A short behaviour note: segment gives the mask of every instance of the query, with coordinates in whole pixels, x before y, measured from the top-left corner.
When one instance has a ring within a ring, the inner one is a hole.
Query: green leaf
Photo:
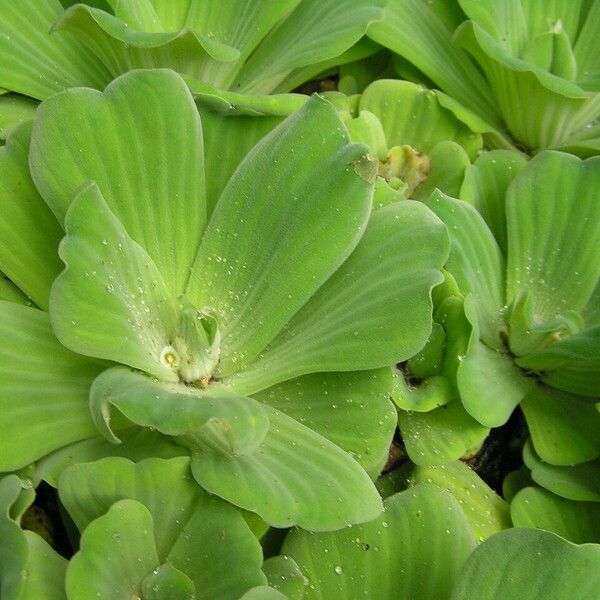
[[[195,587],[191,579],[181,571],[177,569],[167,562],[154,570],[144,578],[141,585],[143,600],[189,600],[196,597],[195,592]]]
[[[410,485],[429,483],[448,491],[455,497],[463,510],[478,540],[482,541],[495,533],[511,526],[508,503],[501,498],[466,464],[459,461],[455,461],[445,465],[424,467],[418,466],[414,468],[409,477]]]
[[[516,359],[517,364],[521,367],[540,372],[542,381],[555,388],[589,397],[597,397],[600,381],[600,325],[595,327],[561,338],[540,350]],[[593,296],[588,305],[596,301]]]
[[[36,309],[7,302],[0,302],[0,424],[2,435],[0,442],[0,470],[7,471],[18,469],[69,443],[94,436],[95,429],[88,410],[87,399],[91,382],[105,366],[99,362],[74,354],[59,344],[51,330],[47,314]]]
[[[490,427],[497,427],[505,424],[513,411],[531,390],[535,384],[534,380],[525,376],[521,370],[516,366],[510,355],[490,348],[479,340],[477,328],[474,328],[467,352],[461,361],[457,374],[457,381],[461,400],[467,412],[483,425]]]
[[[310,372],[363,370],[377,368],[404,361],[415,354],[425,343],[431,331],[431,289],[443,279],[439,270],[447,255],[448,241],[445,229],[439,220],[421,203],[407,201],[391,204],[374,212],[360,244],[344,264],[292,319],[279,336],[272,342],[260,359],[225,382],[237,390],[257,390],[280,381]]]
[[[19,525],[22,514],[32,504],[35,494],[31,488],[26,488],[17,475],[9,475],[0,480],[0,540],[0,593],[3,599],[10,600],[66,600],[64,589],[64,578],[67,561],[56,553],[42,538],[30,531],[23,531]]]
[[[18,4],[8,0],[1,0],[0,5],[0,30],[4,33],[0,42],[0,63],[4,66],[0,75],[0,86],[12,91],[41,100],[52,94],[74,86],[86,86],[102,88],[110,81],[110,76],[102,64],[75,38],[63,34],[53,35],[49,34],[54,22],[64,10],[58,0],[21,0]]]
[[[585,18],[581,23],[581,27],[578,33],[577,40],[574,45],[575,58],[576,56],[578,83],[586,89],[597,89],[599,70],[597,62],[595,58],[597,54],[599,34],[598,27],[600,12],[600,6],[595,1],[590,7]],[[564,3],[561,3],[563,8],[567,8]]]
[[[400,598],[418,598],[422,600],[442,600],[449,597],[464,562],[476,544],[467,520],[457,501],[445,491],[423,484],[385,500],[385,512],[374,521],[335,532],[315,534],[293,529],[286,539],[282,550],[296,561],[310,582],[303,597],[307,600],[320,599],[353,600],[366,597],[388,600]]]
[[[436,190],[427,200],[427,204],[448,227],[451,243],[451,251],[446,267],[456,280],[463,295],[471,294],[482,339],[487,345],[497,349],[500,345],[499,332],[503,327],[502,312],[504,304],[504,261],[497,243],[480,214],[469,204],[460,200],[456,200]]]
[[[14,94],[5,94],[0,97],[0,139],[5,139],[12,128],[17,126],[25,121],[31,120],[35,113],[38,103],[28,98]]]
[[[436,144],[429,154],[431,167],[426,181],[419,185],[413,194],[413,199],[425,200],[437,189],[451,196],[458,196],[464,177],[465,172],[470,163],[468,155],[461,145],[451,140],[447,140]]]
[[[248,60],[235,84],[235,88],[244,93],[270,93],[294,69],[321,62],[338,56],[360,40],[370,23],[382,17],[381,0],[303,0],[280,26],[272,29]]]
[[[58,243],[62,235],[62,231],[54,216],[45,204],[34,186],[29,173],[28,156],[31,124],[24,124],[11,131],[5,145],[0,148],[0,170],[2,174],[0,181],[0,210],[3,216],[0,222],[0,236],[4,242],[0,245],[0,268],[21,290],[30,297],[42,308],[47,308],[51,283],[61,269],[61,264],[57,254]]]
[[[290,557],[286,555],[280,555],[269,558],[263,563],[263,570],[271,586],[283,594],[289,600],[303,600],[305,592],[305,588],[309,583],[294,560]]]
[[[531,474],[529,470],[524,464],[518,469],[509,473],[504,479],[502,485],[502,495],[507,502],[511,502],[518,493],[519,492],[526,487],[535,486],[535,483],[531,477]]]
[[[132,239],[143,247],[158,267],[171,291],[177,296],[183,292],[195,257],[206,219],[201,122],[193,100],[185,83],[174,72],[146,70],[129,72],[111,83],[103,93],[87,89],[69,90],[48,100],[38,110],[31,142],[31,168],[33,179],[42,196],[58,218],[62,221],[76,191],[88,180],[95,181],[110,208]]]
[[[489,429],[481,425],[466,412],[460,400],[454,400],[445,405],[425,413],[399,411],[399,426],[406,449],[411,460],[418,465],[423,466],[444,464],[462,457],[470,451],[479,447],[489,433]]]
[[[11,302],[26,305],[31,305],[32,301],[9,279],[0,272],[0,301]]]
[[[414,385],[405,381],[404,373],[398,375],[395,386],[393,398],[398,407],[404,411],[408,411],[418,413],[428,413],[439,407],[444,407],[453,400],[454,395],[452,387],[449,381],[443,376],[434,375],[426,378]]]
[[[126,502],[142,506],[150,517],[154,534],[152,542],[156,549],[159,563],[168,563],[192,579],[199,600],[227,600],[241,596],[249,588],[267,583],[261,570],[262,554],[259,542],[251,532],[240,513],[231,506],[204,492],[190,478],[188,457],[181,457],[169,460],[147,459],[135,465],[126,459],[110,458],[92,463],[75,465],[64,472],[59,482],[60,497],[79,529],[87,532],[110,507]],[[223,565],[236,565],[233,569],[223,570]],[[143,574],[150,575],[151,568]]]
[[[69,598],[116,597],[130,598],[141,595],[141,583],[145,576],[160,564],[153,538],[154,534],[152,516],[146,507],[134,500],[125,499],[114,503],[105,515],[99,517],[89,524],[82,535],[79,550],[71,560],[67,569],[66,580],[66,589]],[[90,573],[94,573],[94,577],[90,577]]]
[[[323,437],[277,410],[264,405],[271,425],[261,446],[253,453],[235,455],[224,451],[215,444],[203,447],[200,442],[193,451],[191,467],[195,479],[207,490],[244,509],[255,512],[272,526],[282,528],[295,524],[309,530],[330,530],[375,518],[381,510],[381,500],[373,484],[364,470],[345,452]]]
[[[474,157],[481,146],[481,138],[472,132],[449,111],[438,103],[437,94],[411,82],[395,80],[378,80],[369,85],[360,98],[359,111],[366,110],[374,114],[381,121],[389,147],[408,144],[420,152],[430,153],[439,142],[451,140],[464,147],[470,157]]]
[[[568,465],[588,461],[600,456],[600,413],[591,401],[540,385],[532,388],[523,400],[521,404],[536,452],[543,460],[556,465]]]
[[[252,396],[256,399],[284,413],[335,444],[347,452],[368,472],[378,473],[386,462],[390,445],[397,423],[396,412],[389,398],[392,382],[390,369],[376,371],[312,374],[284,382]]]
[[[114,367],[105,371],[94,380],[90,393],[90,407],[93,418],[99,430],[112,442],[119,441],[110,428],[110,410],[113,405],[132,422],[172,436],[185,436],[184,441],[193,448],[195,437],[212,439],[213,435],[217,435],[224,449],[234,453],[252,452],[262,441],[269,427],[269,420],[260,404],[250,398],[239,397],[224,389],[213,385],[205,391],[178,383],[161,383],[137,372],[121,367]]]
[[[74,464],[92,462],[108,457],[122,457],[137,462],[149,457],[169,459],[175,457],[188,455],[188,450],[176,444],[169,438],[159,433],[138,427],[118,430],[121,443],[116,445],[102,437],[95,437],[71,444],[53,452],[36,462],[34,479],[33,483],[36,487],[41,481],[45,481],[53,487],[57,487],[59,477],[66,468]]]
[[[600,545],[576,546],[551,533],[527,529],[512,529],[496,535],[478,548],[469,558],[462,572],[451,600],[508,600],[515,598],[522,600],[536,600],[545,597],[555,600],[587,600],[594,597],[600,584]]]
[[[95,183],[91,183],[83,188],[73,201],[65,218],[66,236],[60,247],[60,255],[67,267],[52,285],[50,314],[54,330],[61,343],[80,354],[118,361],[147,372],[164,381],[178,381],[179,377],[173,365],[168,359],[177,321],[175,303],[156,266],[143,248],[133,241],[117,218],[108,207]]]
[[[208,214],[212,213],[219,198],[228,181],[242,160],[259,141],[282,121],[282,115],[243,115],[231,114],[211,108],[209,104],[201,98],[197,100],[198,109],[202,120],[205,160],[205,164],[210,165],[206,172],[207,204]]]
[[[577,544],[600,542],[600,503],[579,502],[564,499],[543,489],[532,487],[527,487],[519,492],[511,502],[511,517],[515,527],[521,527],[541,529],[552,532]]]
[[[366,152],[363,146],[347,145],[347,135],[333,107],[317,96],[261,141],[240,165],[222,193],[205,234],[191,276],[188,295],[197,307],[211,307],[218,319],[222,338],[218,375],[222,377],[238,370],[254,358],[347,257],[359,241],[371,210],[372,186],[355,173],[354,164]],[[320,249],[318,253],[307,250],[316,247]]]
[[[530,440],[525,445],[523,452],[524,462],[531,471],[531,477],[539,485],[564,498],[577,501],[600,502],[600,459],[595,460],[571,466],[559,466],[546,463],[536,454]]]
[[[473,164],[467,168],[460,192],[460,198],[474,206],[484,219],[498,244],[504,257],[507,252],[507,242],[505,197],[507,189],[514,178],[527,165],[527,160],[522,154],[504,149],[500,149],[480,154]]]
[[[267,586],[260,586],[253,588],[244,594],[239,600],[288,600],[285,596],[275,589],[271,587]]]
[[[512,303],[525,289],[530,295],[536,323],[542,323],[571,310],[581,312],[589,300],[600,277],[600,255],[597,251],[597,240],[600,236],[600,208],[596,199],[595,190],[600,184],[600,159],[594,158],[583,161],[573,156],[549,150],[537,156],[515,179],[509,188],[507,196],[508,253],[507,276],[507,301]]]
[[[484,78],[468,55],[462,49],[455,46],[452,39],[452,34],[455,24],[451,25],[431,8],[429,4],[418,0],[391,0],[386,5],[384,18],[370,26],[368,34],[372,39],[408,60],[445,92],[480,115],[493,126],[497,126],[498,120],[493,94]]]

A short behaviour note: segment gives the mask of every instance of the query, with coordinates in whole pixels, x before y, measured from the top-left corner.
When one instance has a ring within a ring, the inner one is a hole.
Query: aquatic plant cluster
[[[0,0],[0,597],[4,600],[501,600],[600,600],[600,0],[87,0]]]

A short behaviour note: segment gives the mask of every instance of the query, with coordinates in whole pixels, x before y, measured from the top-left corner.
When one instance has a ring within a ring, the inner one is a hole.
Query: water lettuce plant
[[[600,175],[600,163],[597,158],[581,159],[560,152],[548,151],[540,154],[522,168],[504,194],[495,195],[496,209],[488,213],[506,241],[504,252],[481,215],[469,203],[435,192],[426,202],[447,225],[452,241],[452,249],[447,266],[465,297],[465,314],[471,326],[468,347],[456,371],[457,384],[464,407],[481,424],[492,428],[503,424],[518,404],[523,408],[536,451],[544,460],[559,466],[591,460],[600,454],[600,415],[596,408],[598,384],[598,283],[600,276],[600,258],[596,246],[599,222],[595,193]]]
[[[191,472],[203,488],[259,515],[272,525],[329,529],[375,517],[382,503],[364,468],[376,474],[385,462],[396,419],[388,397],[391,381],[389,366],[414,354],[426,342],[431,326],[431,288],[441,280],[439,269],[447,257],[448,241],[444,226],[422,203],[402,202],[371,212],[376,166],[362,145],[348,144],[348,135],[332,106],[317,97],[265,137],[242,162],[225,187],[208,223],[206,219],[201,122],[185,82],[171,71],[139,71],[118,78],[102,93],[83,88],[55,95],[39,107],[33,127],[29,156],[32,235],[47,249],[66,230],[58,254],[67,266],[51,285],[60,258],[49,255],[52,267],[43,280],[23,264],[23,242],[5,248],[2,269],[41,307],[49,306],[49,313],[11,303],[2,304],[2,337],[8,342],[2,350],[3,470],[16,470],[69,443],[101,434],[118,444],[121,429],[137,425],[169,435],[191,453]],[[14,200],[26,191],[19,187],[5,198],[5,229],[22,223],[24,206]],[[2,151],[7,162],[28,157],[20,141],[27,134],[23,125]],[[65,428],[64,413],[70,414],[70,426]]]
[[[403,60],[398,67],[404,77],[430,84],[448,94],[441,99],[476,131],[486,134],[489,142],[497,147],[514,144],[533,152],[546,148],[563,148],[586,156],[598,152],[597,120],[600,115],[597,56],[599,3],[567,0],[550,4],[523,0],[457,0],[429,3],[418,0],[390,0],[385,6],[385,17],[372,24],[368,33],[371,38],[399,55]]]
[[[441,105],[434,93],[410,82],[394,80],[379,80],[367,86],[352,108],[352,118],[346,117],[353,140],[368,143],[372,153],[380,162],[378,174],[394,190],[398,191],[403,198],[424,199],[437,188],[451,195],[459,192],[467,166],[474,160],[482,144],[481,136],[473,132]],[[388,192],[391,199],[398,197]]]
[[[111,598],[177,599],[286,598],[268,585],[271,579],[278,588],[287,585],[304,587],[304,580],[291,559],[271,558],[264,562],[261,545],[241,514],[232,506],[200,489],[190,477],[188,456],[166,460],[153,458],[135,464],[123,458],[109,458],[89,464],[73,466],[62,474],[60,486],[61,499],[76,528],[82,532],[79,550],[69,562],[62,557],[38,534],[20,529],[18,525],[34,496],[33,489],[25,488],[17,475],[10,475],[0,481],[0,526],[5,554],[0,555],[1,596],[9,600]],[[223,569],[223,564],[234,564],[234,569]]]

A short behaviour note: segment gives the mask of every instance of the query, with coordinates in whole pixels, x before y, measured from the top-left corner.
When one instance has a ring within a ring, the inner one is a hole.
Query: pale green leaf
[[[195,478],[206,490],[258,515],[273,526],[282,528],[294,524],[310,530],[330,530],[375,518],[381,510],[381,499],[367,474],[350,455],[310,429],[265,404],[271,425],[263,442],[254,453],[235,455],[224,451],[214,444],[203,447],[199,443],[192,453],[191,467]]]
[[[457,459],[480,446],[489,433],[489,429],[481,425],[466,412],[460,400],[454,400],[427,413],[399,411],[399,426],[408,455],[414,463],[423,466],[444,464]]]
[[[470,163],[468,155],[464,148],[454,141],[448,140],[439,143],[434,146],[429,154],[431,167],[425,181],[417,187],[412,197],[419,200],[424,200],[432,194],[436,188],[449,196],[458,197],[466,170]]]
[[[0,302],[0,432],[0,470],[8,471],[20,468],[67,444],[94,436],[95,429],[89,413],[87,399],[91,382],[106,365],[74,354],[59,344],[51,330],[47,314],[36,309],[7,302]]]
[[[475,329],[467,352],[460,364],[457,374],[457,380],[461,400],[467,412],[483,425],[490,427],[495,427],[503,425],[515,409],[535,384],[534,380],[525,376],[523,372],[517,367],[509,354],[492,349],[477,339],[477,330]]]
[[[195,438],[203,439],[206,429],[210,429],[209,437],[219,434],[225,448],[234,453],[252,452],[262,441],[269,427],[269,420],[260,404],[250,398],[236,396],[226,389],[215,386],[202,390],[179,383],[163,383],[123,367],[115,367],[105,371],[94,380],[90,392],[90,406],[92,417],[100,431],[112,442],[119,441],[110,428],[110,410],[113,405],[133,423],[174,436],[185,436],[186,445],[193,447]]]
[[[597,241],[600,237],[600,205],[597,201],[596,191],[600,185],[600,158],[592,158],[585,161],[563,153],[548,151],[537,156],[515,179],[509,188],[507,196],[508,255],[507,274],[507,301],[512,302],[525,289],[530,295],[536,322],[543,323],[569,310],[581,311],[589,300],[600,278],[600,254],[597,250]]]
[[[0,86],[12,91],[41,100],[66,88],[83,85],[99,88],[104,87],[110,80],[110,76],[100,61],[77,40],[71,36],[62,34],[50,35],[50,31],[56,19],[61,15],[63,8],[58,0],[20,0],[17,4],[12,0],[0,0],[0,29],[3,33],[0,43],[0,62],[3,66],[0,76]]]
[[[281,555],[268,558],[263,565],[263,570],[267,577],[269,584],[275,589],[282,593],[289,600],[302,600],[304,597],[305,589],[308,584],[308,581],[294,560],[290,557],[286,555]]]
[[[589,400],[540,385],[532,388],[523,400],[521,404],[536,452],[543,460],[556,465],[568,465],[585,462],[600,456],[600,413]]]
[[[30,297],[42,308],[47,308],[51,283],[61,270],[61,263],[57,254],[58,243],[62,235],[62,230],[52,213],[45,204],[34,186],[29,173],[28,156],[31,124],[24,124],[13,130],[8,137],[5,145],[0,148],[0,170],[2,174],[0,181],[0,211],[2,215],[0,222],[0,237],[3,241],[0,247],[0,268],[21,290]]]
[[[242,596],[239,600],[288,600],[284,595],[277,590],[271,587],[267,586],[258,586],[251,589]]]
[[[55,96],[39,107],[32,136],[30,161],[33,179],[43,198],[62,222],[76,190],[89,179],[95,181],[108,205],[133,240],[142,246],[154,261],[174,295],[183,293],[202,233],[206,219],[201,122],[188,87],[175,73],[164,70],[128,72],[110,84],[104,93],[86,89],[71,90]]]
[[[511,502],[517,494],[518,492],[527,487],[535,486],[535,483],[531,477],[531,474],[529,470],[524,464],[518,469],[511,472],[505,477],[502,483],[502,495],[507,502]]]
[[[540,373],[542,381],[555,388],[593,398],[598,396],[598,391],[600,387],[600,327],[596,326],[560,339],[540,350],[516,359],[517,365]],[[597,301],[593,296],[587,306]]]
[[[565,499],[555,495],[543,489],[532,487],[527,487],[519,492],[511,502],[511,517],[515,527],[523,527],[541,529],[552,532],[574,543],[580,544],[587,543],[600,543],[600,503],[580,502]]]
[[[459,582],[452,596],[452,600],[514,600],[538,600],[545,597],[554,600],[588,600],[595,597],[600,584],[600,545],[590,545],[576,546],[552,533],[528,529],[512,529],[498,534],[479,547],[469,558],[460,576]]]
[[[237,389],[256,389],[306,373],[325,371],[342,371],[372,369],[404,361],[416,353],[425,343],[431,331],[431,289],[443,279],[439,270],[447,256],[448,240],[445,229],[437,217],[421,203],[407,201],[391,204],[374,212],[361,242],[346,262],[302,308],[256,362],[229,379],[227,383]]]
[[[367,222],[371,208],[372,186],[355,172],[354,164],[366,151],[365,146],[347,145],[347,134],[333,107],[317,96],[261,141],[240,165],[222,193],[205,234],[191,276],[188,295],[197,307],[210,307],[218,320],[221,333],[221,358],[217,375],[222,376],[232,374],[253,359],[348,256],[359,241]],[[320,252],[308,251],[317,246]]]
[[[511,526],[508,503],[499,496],[469,467],[464,462],[456,461],[445,465],[424,467],[418,466],[414,468],[409,477],[409,481],[412,485],[416,484],[429,483],[448,491],[454,496],[463,510],[478,540],[482,541],[495,533]]]
[[[531,2],[516,0],[497,0],[493,2],[486,0],[459,0],[459,4],[469,19],[473,20],[497,40],[513,55],[519,55],[523,50],[529,37],[528,24],[523,4],[531,6]],[[545,11],[549,11],[547,5]]]
[[[506,256],[507,244],[505,197],[508,186],[527,163],[527,159],[521,154],[509,150],[500,149],[482,153],[471,166],[467,167],[460,192],[460,198],[472,204],[485,220],[504,256]]]
[[[417,598],[421,600],[442,600],[448,598],[464,562],[476,544],[467,520],[457,501],[449,493],[424,483],[385,500],[385,513],[371,522],[335,532],[315,534],[294,529],[287,537],[282,550],[296,561],[310,582],[303,597],[307,600],[357,600],[367,597],[382,600],[395,600],[399,598]]]
[[[386,462],[390,445],[397,423],[396,413],[389,398],[392,382],[390,369],[383,369],[378,371],[312,374],[284,382],[252,396],[257,400],[279,410],[332,442],[350,454],[368,472],[378,473]]]
[[[0,301],[12,302],[27,305],[33,305],[32,301],[9,279],[0,272]]]
[[[99,9],[80,4],[70,7],[54,24],[54,30],[61,33],[65,32],[79,40],[92,52],[98,62],[114,77],[136,68],[171,68],[181,73],[203,78],[207,65],[217,60],[220,64],[236,60],[240,54],[238,50],[196,29],[193,23],[186,24],[185,14],[171,22],[161,23],[152,3],[147,0],[137,0],[136,4],[126,0],[117,5],[116,16]],[[186,4],[190,17],[194,6],[203,6],[195,2],[176,2],[176,6],[183,9]],[[169,2],[156,3],[169,11]]]
[[[79,550],[71,560],[66,572],[66,590],[69,598],[76,600],[97,597],[130,598],[141,595],[141,583],[145,576],[160,565],[153,537],[154,533],[152,516],[146,507],[134,500],[125,499],[114,503],[107,512],[90,523],[82,535]]]
[[[282,121],[282,116],[276,115],[269,115],[253,116],[232,114],[212,109],[204,99],[198,99],[197,103],[202,121],[205,159],[205,163],[210,167],[206,169],[207,207],[210,216],[228,181],[242,160],[259,141]]]
[[[553,465],[543,461],[536,453],[530,441],[525,444],[523,452],[524,462],[531,471],[531,477],[539,485],[560,496],[571,500],[600,502],[600,459],[595,460],[571,466],[561,466]]]
[[[350,91],[347,86],[349,82],[342,83],[343,79],[348,77],[348,69],[352,70],[353,65],[365,63],[370,59],[377,63],[377,59],[381,54],[381,47],[367,37],[362,37],[355,44],[337,56],[302,67],[296,68],[274,88],[274,92],[284,92],[295,89],[305,84],[309,86],[316,80],[318,85],[321,79],[331,75],[338,75],[336,90],[350,96],[363,90],[357,89],[355,84]],[[364,77],[370,77],[368,83],[374,79],[375,75],[370,72]],[[324,81],[322,87],[326,87],[328,82]],[[356,68],[352,71],[356,75]]]
[[[35,113],[38,103],[28,98],[14,94],[5,94],[0,97],[0,139],[5,139],[12,128],[25,121],[32,119]]]
[[[109,208],[94,182],[83,188],[71,204],[65,218],[66,236],[60,247],[60,255],[67,267],[52,285],[50,314],[55,334],[64,345],[81,354],[117,361],[145,371],[165,381],[178,381],[179,377],[165,354],[175,333],[177,318],[175,303],[155,264],[142,247],[132,240],[121,223]]]
[[[170,563],[165,563],[153,571],[142,580],[141,589],[144,600],[189,600],[196,597],[194,584],[190,578],[181,571],[172,566]]]

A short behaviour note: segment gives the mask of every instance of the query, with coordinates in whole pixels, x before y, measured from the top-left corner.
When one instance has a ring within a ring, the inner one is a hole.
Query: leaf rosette
[[[0,268],[46,312],[8,302],[2,303],[2,387],[3,470],[15,470],[73,442],[71,460],[99,430],[112,443],[128,437],[134,425],[171,438],[183,454],[191,453],[191,471],[202,488],[258,515],[272,525],[330,529],[375,517],[382,504],[367,471],[375,476],[384,464],[397,419],[389,398],[392,380],[389,366],[413,356],[426,341],[431,329],[431,290],[443,279],[439,270],[448,253],[447,232],[438,218],[422,204],[406,200],[372,211],[373,180],[376,168],[363,145],[349,144],[347,131],[329,102],[316,97],[264,137],[245,157],[227,182],[208,220],[201,119],[183,79],[169,70],[131,72],[119,78],[102,93],[88,89],[69,90],[45,101],[36,112],[27,167],[28,124],[16,129],[0,156],[26,186],[7,187],[5,228],[10,235],[11,223],[25,223],[23,240],[12,231],[13,244],[4,248]],[[66,266],[62,274],[54,254],[62,225],[66,232],[58,251]],[[28,249],[28,237],[39,241]]]
[[[384,79],[369,84],[356,102],[356,119],[346,114],[346,121],[352,140],[368,144],[372,154],[380,161],[378,175],[387,185],[378,180],[377,202],[382,205],[401,197],[423,200],[436,188],[450,195],[458,195],[466,169],[481,148],[481,136],[473,132],[439,102],[438,94],[412,82]]]
[[[597,63],[599,2],[563,1],[551,4],[508,0],[461,0],[433,5],[416,0],[392,0],[385,8],[385,17],[369,26],[369,37],[401,56],[398,70],[404,78],[425,82],[446,92],[440,100],[475,131],[485,134],[488,142],[495,147],[505,147],[512,142],[532,152],[550,148],[569,150],[586,157],[598,152],[599,83]]]
[[[592,460],[600,454],[600,415],[597,409],[599,382],[598,293],[600,277],[600,255],[597,249],[598,226],[596,191],[600,175],[600,163],[597,158],[581,159],[556,151],[544,151],[524,166],[514,178],[499,174],[505,167],[506,154],[491,153],[490,158],[473,167],[477,173],[464,188],[464,197],[484,207],[480,214],[470,202],[453,199],[439,192],[432,194],[427,203],[448,226],[452,248],[446,268],[453,276],[464,297],[464,313],[471,327],[469,342],[456,371],[457,388],[466,411],[482,425],[494,428],[505,423],[516,406],[520,405],[525,415],[536,451],[543,460],[555,465],[568,465]]]
[[[292,558],[280,556],[263,561],[262,549],[256,534],[242,514],[231,505],[203,491],[190,477],[188,456],[166,460],[154,458],[134,463],[122,458],[108,458],[92,463],[75,465],[63,472],[59,484],[60,498],[70,519],[73,538],[79,540],[77,551],[69,561],[62,557],[38,534],[26,528],[27,516],[35,494],[17,475],[9,475],[0,481],[0,531],[5,542],[0,553],[1,596],[7,600],[80,600],[97,597],[148,600],[181,600],[266,598],[300,600],[306,582]],[[234,569],[223,569],[224,564],[236,565]]]

